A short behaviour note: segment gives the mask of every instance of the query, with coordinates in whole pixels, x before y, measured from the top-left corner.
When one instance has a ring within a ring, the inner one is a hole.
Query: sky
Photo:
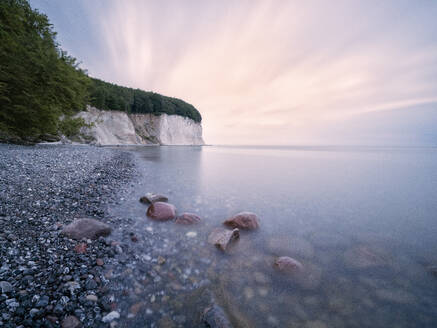
[[[429,144],[437,146],[437,96],[437,1],[424,0],[360,1],[348,0],[324,1],[264,0],[260,1],[164,0],[160,1],[132,0],[30,0],[31,5],[47,15],[58,33],[57,39],[63,49],[80,60],[90,75],[110,82],[180,98],[192,104],[201,112],[205,141],[211,144],[251,144],[354,143]]]

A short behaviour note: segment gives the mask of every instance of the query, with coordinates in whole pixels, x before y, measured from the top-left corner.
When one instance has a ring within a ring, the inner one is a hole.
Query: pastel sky
[[[129,0],[31,0],[31,5],[48,15],[58,34],[58,40],[62,47],[80,60],[91,76],[122,85],[149,90],[180,98],[194,105],[202,114],[205,141],[215,144],[287,144],[328,142],[335,143],[350,140],[351,129],[356,131],[355,140],[367,133],[376,133],[374,129],[362,129],[360,116],[368,127],[384,122],[385,138],[394,129],[399,137],[403,136],[401,127],[408,126],[408,138],[437,145],[437,77],[437,1],[357,1],[351,0],[319,1],[267,0],[258,1],[166,0],[161,1]],[[348,126],[349,136],[338,131],[341,126]],[[412,117],[422,118],[419,123],[413,123]],[[372,114],[384,110],[384,117]],[[402,143],[402,138],[393,142]]]

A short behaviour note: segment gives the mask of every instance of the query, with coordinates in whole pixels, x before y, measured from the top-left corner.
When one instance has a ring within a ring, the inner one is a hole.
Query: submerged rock
[[[375,292],[376,296],[382,300],[395,303],[404,304],[412,304],[416,302],[416,297],[412,294],[408,292],[398,289],[393,290],[389,289],[380,289]]]
[[[201,218],[198,216],[194,214],[190,213],[183,213],[175,219],[175,223],[180,224],[187,225],[196,224],[201,222]]]
[[[169,199],[165,196],[160,194],[148,193],[146,195],[140,198],[140,202],[146,204],[152,204],[156,202],[167,202],[168,200]]]
[[[213,305],[204,310],[202,321],[205,323],[206,327],[215,328],[231,328],[232,326],[229,321],[224,312],[218,305],[214,304]]]
[[[309,259],[313,258],[315,254],[314,247],[309,242],[304,239],[299,237],[285,236],[277,236],[271,238],[267,243],[268,250],[274,253],[284,253],[304,258]]]
[[[388,260],[386,255],[381,251],[374,249],[372,249],[366,246],[360,246],[347,251],[346,251],[344,255],[344,261],[347,267],[355,269],[363,269],[373,267],[384,266],[388,264]]]
[[[207,241],[223,251],[225,251],[229,245],[230,243],[239,238],[239,229],[233,229],[232,231],[220,228],[215,228],[210,234]]]
[[[274,264],[274,268],[283,273],[290,274],[295,274],[299,273],[303,271],[303,265],[298,261],[292,258],[284,256],[285,257],[280,257],[275,260]]]
[[[165,221],[174,219],[176,215],[175,211],[176,211],[175,207],[171,204],[166,203],[162,202],[156,202],[152,204],[148,208],[147,212],[147,216],[148,216],[153,219],[160,221]]]
[[[236,228],[244,230],[254,230],[259,228],[259,220],[256,214],[249,212],[241,212],[232,217],[225,220],[223,224],[231,228]]]
[[[68,225],[63,228],[62,234],[72,239],[80,240],[84,238],[87,239],[96,239],[101,236],[108,236],[111,232],[111,227],[104,223],[100,221],[93,219],[83,218],[85,219],[77,219]]]

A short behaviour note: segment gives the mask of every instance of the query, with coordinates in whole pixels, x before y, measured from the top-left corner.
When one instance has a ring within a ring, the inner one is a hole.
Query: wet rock
[[[256,214],[249,212],[241,212],[230,218],[229,218],[223,222],[223,224],[231,228],[236,228],[244,230],[254,230],[259,228],[259,220]]]
[[[303,265],[298,261],[292,258],[283,256],[285,257],[280,257],[275,260],[274,263],[274,268],[279,271],[283,273],[290,274],[295,274],[299,273],[303,271]]]
[[[403,290],[398,289],[394,290],[388,289],[381,289],[376,291],[376,295],[379,299],[390,302],[394,303],[405,304],[411,304],[415,303],[416,299],[416,297],[412,294]]]
[[[215,228],[210,234],[207,241],[223,251],[225,251],[230,244],[232,242],[238,239],[239,237],[239,230],[237,229],[233,229],[232,231],[220,228]]]
[[[113,311],[109,313],[102,318],[102,322],[107,323],[108,323],[116,319],[118,319],[120,318],[120,314],[116,311]]]
[[[183,213],[175,219],[175,223],[180,224],[187,225],[196,224],[201,222],[201,218],[198,216],[194,214],[190,213]]]
[[[362,269],[387,265],[388,259],[386,255],[382,251],[370,248],[366,246],[360,246],[347,251],[344,254],[344,261],[347,267],[355,269]]]
[[[176,210],[174,206],[170,204],[162,202],[156,202],[149,206],[149,207],[147,211],[147,216],[153,219],[160,221],[165,221],[174,219],[176,215],[175,210]]]
[[[103,266],[104,265],[104,261],[100,258],[97,258],[96,260],[96,264],[99,266]]]
[[[197,236],[197,232],[195,231],[190,231],[186,233],[186,236],[190,238],[193,238]]]
[[[314,248],[309,242],[302,238],[289,236],[277,236],[273,237],[268,241],[267,246],[270,251],[274,253],[281,254],[285,254],[284,253],[304,258],[309,259],[313,258],[315,253]]]
[[[322,269],[316,265],[311,263],[306,263],[303,267],[302,271],[296,275],[296,281],[299,286],[304,289],[309,290],[313,290],[320,286],[322,278]]]
[[[79,320],[79,319],[72,315],[71,315],[69,316],[68,316],[63,319],[61,324],[62,328],[79,328],[82,326],[80,321]]]
[[[12,285],[9,282],[5,281],[1,281],[0,284],[0,289],[2,294],[10,293],[13,289]]]
[[[168,200],[168,198],[166,196],[158,194],[151,193],[147,193],[146,195],[140,198],[140,202],[146,204],[152,204],[156,202],[167,202]]]
[[[94,219],[90,219],[84,218],[86,219],[77,219],[68,225],[63,228],[62,234],[72,239],[81,240],[82,238],[89,239],[96,239],[102,236],[104,237],[109,235],[111,232],[111,228],[106,224],[100,221]]]
[[[207,327],[214,328],[231,328],[232,326],[229,321],[224,312],[218,305],[214,304],[206,309],[205,310],[203,314],[202,320],[205,324]]]

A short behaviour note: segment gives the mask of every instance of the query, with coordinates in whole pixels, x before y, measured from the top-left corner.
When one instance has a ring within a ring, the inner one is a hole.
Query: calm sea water
[[[224,308],[235,327],[437,327],[437,277],[430,272],[429,267],[437,264],[437,148],[307,147],[206,147],[139,147],[129,148],[135,155],[140,165],[143,176],[133,188],[132,201],[122,205],[119,210],[136,218],[138,227],[153,224],[144,216],[144,207],[137,202],[138,198],[148,191],[166,194],[180,212],[195,212],[204,219],[204,223],[196,227],[185,228],[169,223],[164,224],[170,240],[185,241],[187,229],[197,231],[197,244],[184,253],[185,259],[205,259],[198,269],[211,284],[215,299]],[[228,255],[223,255],[206,242],[209,230],[220,226],[224,219],[241,211],[253,211],[260,217],[261,228],[256,232],[242,234],[239,242]],[[307,278],[298,280],[282,275],[271,267],[276,256],[289,256],[301,261],[308,271]],[[187,318],[184,326],[194,325],[198,318]],[[172,314],[187,313],[184,309],[169,309]]]

